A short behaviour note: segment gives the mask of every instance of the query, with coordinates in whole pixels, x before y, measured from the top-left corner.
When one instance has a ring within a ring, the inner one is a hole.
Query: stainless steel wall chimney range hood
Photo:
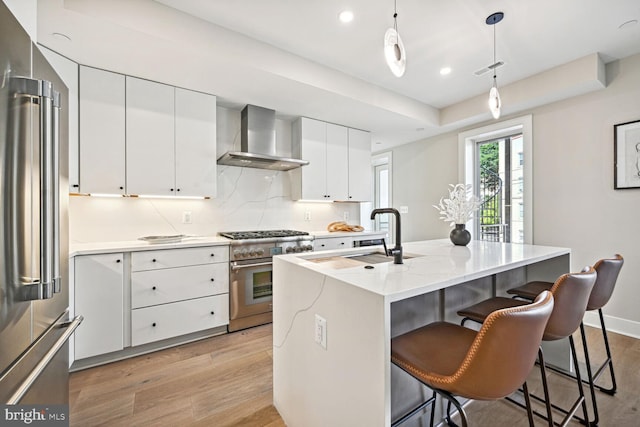
[[[276,111],[248,104],[241,112],[241,151],[230,151],[218,158],[217,164],[224,165],[265,169],[285,171],[308,165],[308,161],[297,159],[281,157],[276,155],[275,112]]]

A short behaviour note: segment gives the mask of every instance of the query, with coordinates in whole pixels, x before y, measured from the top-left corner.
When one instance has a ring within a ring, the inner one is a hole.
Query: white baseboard
[[[640,322],[620,318],[607,315],[604,315],[604,319],[607,331],[617,333],[638,339],[640,339]],[[585,325],[599,328],[600,326],[599,316],[597,311],[590,311],[585,313],[583,320]]]

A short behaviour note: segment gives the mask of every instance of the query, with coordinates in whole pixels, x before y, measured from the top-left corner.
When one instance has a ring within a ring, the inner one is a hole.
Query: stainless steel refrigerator
[[[58,190],[67,188],[68,172],[68,125],[67,88],[4,3],[0,2],[0,374],[0,404],[37,404],[56,405],[68,403],[68,338],[83,318],[69,319],[68,248],[68,192]]]

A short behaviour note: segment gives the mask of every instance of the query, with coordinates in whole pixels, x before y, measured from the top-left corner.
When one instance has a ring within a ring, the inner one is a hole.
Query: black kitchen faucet
[[[403,250],[401,244],[401,224],[400,215],[397,209],[391,208],[380,208],[378,209],[374,209],[371,213],[371,220],[373,220],[377,214],[390,213],[395,214],[396,220],[395,245],[393,249],[385,249],[387,257],[393,255],[394,259],[394,264],[403,264]]]

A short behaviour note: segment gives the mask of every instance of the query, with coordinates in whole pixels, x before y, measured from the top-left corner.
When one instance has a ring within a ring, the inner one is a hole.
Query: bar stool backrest
[[[435,383],[445,383],[444,389],[454,394],[474,399],[493,400],[502,398],[513,392],[524,383],[534,364],[546,325],[554,306],[554,298],[550,292],[544,290],[532,304],[493,311],[486,319],[474,340],[465,358],[460,366],[451,376],[441,377]]]
[[[600,259],[594,266],[594,268],[597,272],[597,279],[589,299],[587,306],[587,310],[597,310],[603,307],[609,300],[612,294],[619,274],[624,262],[623,256],[617,254],[611,259]]]
[[[574,333],[578,328],[584,316],[589,298],[597,278],[597,274],[594,268],[589,267],[579,273],[571,273],[560,276],[556,281],[550,290],[554,297],[554,309],[547,325],[543,339],[545,341],[551,341],[565,338]]]

